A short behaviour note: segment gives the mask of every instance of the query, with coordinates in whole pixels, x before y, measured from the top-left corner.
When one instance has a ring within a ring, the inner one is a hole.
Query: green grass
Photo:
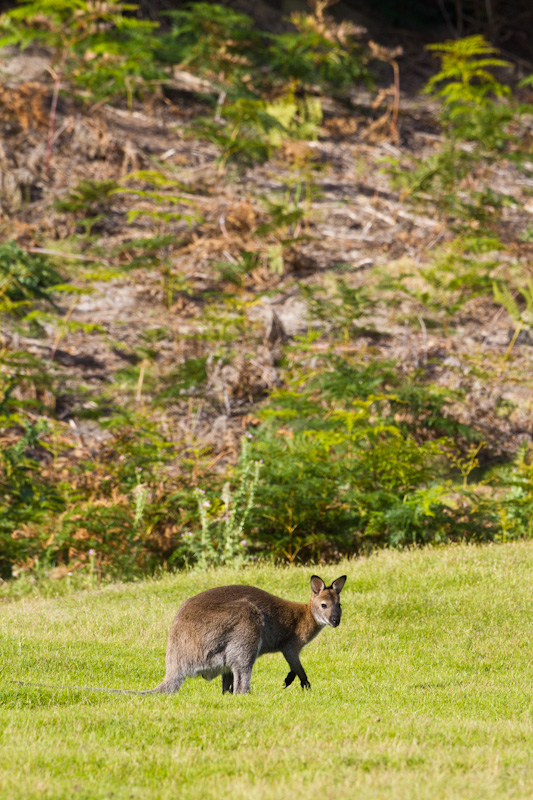
[[[282,689],[287,668],[281,654],[260,658],[254,670],[251,696],[221,696],[220,681],[189,680],[175,696],[138,696],[15,686],[13,680],[147,689],[161,681],[167,633],[176,608],[184,598],[213,585],[246,581],[292,599],[308,599],[311,569],[262,566],[247,570],[181,574],[143,583],[115,585],[56,598],[28,597],[0,604],[1,677],[0,682],[0,796],[7,798],[151,798],[227,798],[373,798],[409,799],[424,798],[531,798],[533,794],[533,589],[533,543],[485,547],[463,547],[403,553],[383,552],[372,558],[316,569],[328,582],[344,572],[349,576],[343,595],[344,616],[340,628],[325,630],[301,655],[313,689],[305,694],[297,685]]]

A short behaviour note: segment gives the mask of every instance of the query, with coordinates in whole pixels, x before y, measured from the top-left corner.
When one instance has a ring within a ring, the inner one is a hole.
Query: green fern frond
[[[447,53],[469,57],[474,55],[495,54],[499,53],[499,50],[486,41],[482,35],[473,35],[456,40],[447,40],[446,42],[426,45],[426,49],[432,51],[439,53]]]
[[[511,318],[516,322],[520,322],[521,316],[521,311],[509,287],[505,284],[499,285],[495,282],[493,284],[493,293],[495,301],[499,304],[503,306]]]

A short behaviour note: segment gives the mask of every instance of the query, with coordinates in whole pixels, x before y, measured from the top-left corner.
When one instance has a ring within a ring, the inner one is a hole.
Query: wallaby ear
[[[310,581],[311,587],[313,594],[317,595],[321,593],[325,588],[325,584],[323,580],[319,577],[313,574]]]
[[[346,581],[347,577],[345,574],[334,581],[331,588],[339,595]]]

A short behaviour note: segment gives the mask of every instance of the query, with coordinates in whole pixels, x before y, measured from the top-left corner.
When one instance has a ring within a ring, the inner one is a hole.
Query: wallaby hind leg
[[[225,654],[227,667],[233,672],[229,682],[233,687],[234,694],[242,694],[250,692],[252,669],[260,651],[261,637],[263,622],[262,612],[245,599],[235,604],[235,611],[239,613],[238,620],[231,632],[231,636]]]
[[[251,683],[252,667],[248,668],[242,669],[237,669],[234,674],[235,683],[234,688],[235,693],[240,694],[249,693],[251,690]]]
[[[233,693],[234,689],[234,677],[232,672],[222,674],[222,694],[229,693]]]

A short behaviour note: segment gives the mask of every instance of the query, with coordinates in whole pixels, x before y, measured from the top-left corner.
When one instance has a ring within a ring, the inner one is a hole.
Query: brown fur
[[[186,677],[201,675],[209,680],[221,674],[223,692],[244,693],[250,691],[252,668],[257,658],[265,653],[282,652],[291,669],[284,683],[288,687],[297,675],[303,688],[309,688],[310,684],[300,661],[300,650],[328,624],[335,627],[340,623],[341,613],[339,596],[347,576],[339,577],[328,589],[320,578],[314,575],[311,579],[312,597],[308,604],[288,601],[251,586],[242,585],[218,587],[201,593],[185,601],[178,611],[170,631],[166,655],[166,675],[162,683],[150,692],[172,693],[179,690]]]

